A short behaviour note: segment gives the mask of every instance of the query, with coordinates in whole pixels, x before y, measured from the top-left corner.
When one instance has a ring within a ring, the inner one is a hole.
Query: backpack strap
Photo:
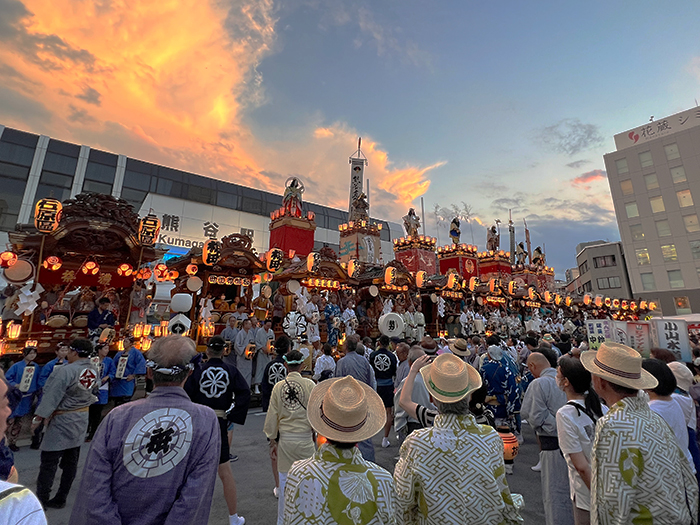
[[[594,424],[597,422],[598,418],[590,411],[584,406],[574,401],[570,401],[565,404],[567,405],[574,406],[576,409],[579,416],[580,416],[582,412],[590,418]]]
[[[21,492],[27,489],[26,488],[26,487],[18,485],[18,486],[11,487],[1,492],[0,493],[0,503],[5,499],[15,493]]]

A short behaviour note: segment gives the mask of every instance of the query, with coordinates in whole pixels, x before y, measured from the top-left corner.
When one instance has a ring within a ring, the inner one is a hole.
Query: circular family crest
[[[220,367],[210,367],[203,370],[199,383],[200,391],[208,398],[217,398],[226,392],[230,381],[228,372],[224,369]]]
[[[150,412],[137,421],[131,429],[124,443],[123,456],[124,465],[131,474],[140,478],[151,478],[167,473],[180,463],[186,456],[191,445],[193,432],[191,416],[186,411],[175,408],[162,408]]]

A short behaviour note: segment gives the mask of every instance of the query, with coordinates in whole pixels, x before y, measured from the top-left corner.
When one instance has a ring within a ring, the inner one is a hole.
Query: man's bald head
[[[528,357],[527,362],[527,366],[528,368],[535,378],[538,378],[545,369],[550,368],[550,362],[542,353],[534,352]]]
[[[153,370],[153,378],[154,384],[181,384],[187,377],[190,372],[186,368],[196,354],[196,347],[194,341],[188,337],[184,337],[177,335],[172,335],[157,340],[148,353],[148,359],[156,364]],[[177,374],[167,374],[158,372],[158,368],[169,369],[176,366],[184,371]]]

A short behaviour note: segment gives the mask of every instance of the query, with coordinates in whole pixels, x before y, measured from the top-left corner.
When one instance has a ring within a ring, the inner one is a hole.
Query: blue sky
[[[219,0],[215,3],[186,0],[171,4],[144,1],[132,7],[90,1],[0,0],[0,12],[7,13],[0,25],[0,122],[201,173],[277,191],[288,174],[300,175],[307,183],[309,200],[343,207],[347,204],[348,158],[360,134],[368,150],[373,214],[396,221],[424,195],[429,233],[436,234],[433,206],[470,205],[476,244],[485,245],[485,225],[512,212],[522,241],[522,218],[527,218],[535,245],[546,244],[548,260],[562,277],[565,268],[574,265],[574,245],[593,239],[619,239],[601,155],[614,149],[613,134],[690,107],[700,98],[700,40],[697,36],[699,3],[589,2],[464,2],[272,0]],[[465,241],[472,242],[468,227],[463,227]]]

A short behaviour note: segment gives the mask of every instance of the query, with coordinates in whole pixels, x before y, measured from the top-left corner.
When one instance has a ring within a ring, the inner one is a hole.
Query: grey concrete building
[[[698,218],[700,202],[700,108],[694,108],[659,120],[652,121],[614,136],[617,150],[604,156],[612,196],[626,260],[632,291],[635,297],[657,302],[663,315],[676,315],[700,312],[700,224]]]
[[[632,293],[626,267],[624,251],[621,242],[605,242],[601,241],[597,243],[582,243],[583,248],[577,253],[578,276],[576,280],[577,286],[576,291],[579,296],[588,293],[622,299],[632,299]]]

